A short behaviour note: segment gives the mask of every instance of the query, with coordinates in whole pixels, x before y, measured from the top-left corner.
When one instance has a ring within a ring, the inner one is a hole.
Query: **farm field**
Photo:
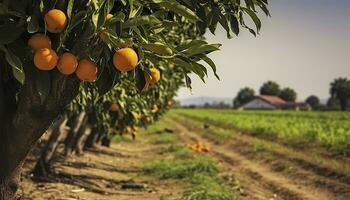
[[[168,199],[187,200],[200,200],[269,199],[273,200],[292,199],[304,199],[323,200],[334,199],[345,200],[350,198],[350,159],[344,155],[331,153],[325,148],[310,144],[304,148],[292,145],[285,145],[283,138],[276,140],[255,134],[244,133],[226,123],[219,124],[218,121],[201,119],[197,117],[188,117],[191,115],[200,116],[204,113],[217,113],[216,117],[221,115],[218,110],[191,110],[175,109],[166,114],[160,121],[146,130],[142,130],[135,141],[128,136],[114,138],[111,148],[100,147],[85,151],[84,155],[63,160],[57,155],[53,165],[55,173],[44,182],[31,181],[29,171],[32,167],[30,161],[35,159],[35,151],[33,151],[25,167],[25,179],[23,185],[26,189],[24,195],[25,199],[63,199],[67,200],[80,199],[127,199],[164,200]],[[235,111],[222,111],[227,115],[233,115]],[[268,111],[261,113],[267,115]]]
[[[241,111],[229,110],[199,109],[194,110],[186,109],[179,109],[175,112],[181,115],[208,123],[213,123],[216,125],[234,129],[254,136],[271,140],[281,140],[287,143],[292,144],[310,146],[321,146],[331,151],[349,156],[350,150],[350,113],[334,112],[305,112],[283,111]]]

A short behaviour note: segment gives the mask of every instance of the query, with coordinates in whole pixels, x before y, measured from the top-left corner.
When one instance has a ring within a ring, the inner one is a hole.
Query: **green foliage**
[[[191,88],[191,81],[189,75],[194,72],[204,82],[208,74],[208,70],[212,70],[214,75],[219,78],[216,72],[216,65],[207,55],[220,49],[220,44],[209,44],[203,36],[208,29],[213,33],[220,24],[227,32],[228,38],[233,33],[238,35],[241,27],[245,28],[255,35],[261,29],[261,23],[257,15],[257,7],[268,16],[267,0],[248,1],[244,2],[227,0],[219,1],[145,0],[147,1],[135,0],[130,1],[122,0],[66,0],[60,1],[50,0],[44,1],[24,0],[19,3],[18,1],[8,1],[0,2],[0,58],[2,62],[2,70],[6,74],[0,78],[5,82],[10,81],[17,81],[19,86],[15,88],[15,95],[21,98],[18,94],[26,83],[31,86],[25,88],[33,88],[32,96],[39,96],[43,108],[49,107],[47,100],[51,98],[58,102],[76,97],[66,109],[66,115],[73,116],[84,110],[88,115],[90,124],[101,133],[110,136],[123,133],[129,128],[140,126],[145,127],[156,120],[169,109],[168,102],[174,98],[178,89],[185,85]],[[98,80],[92,83],[80,82],[75,75],[64,76],[55,69],[50,71],[40,71],[33,65],[33,58],[34,50],[27,47],[28,40],[36,33],[46,34],[52,40],[52,49],[59,55],[65,52],[71,52],[79,59],[89,59],[97,65],[98,71]],[[113,64],[113,56],[116,50],[129,46],[137,52],[139,60],[137,68],[133,71],[125,73],[118,71]],[[54,8],[63,11],[68,19],[67,27],[60,33],[49,33],[46,29],[44,17],[47,12]],[[161,72],[161,81],[153,85],[146,85],[144,74],[152,67],[157,67]],[[245,18],[251,18],[256,27],[254,30],[245,24]],[[121,107],[117,112],[111,112],[109,106],[114,103]],[[67,92],[68,87],[77,88],[80,85],[79,94]],[[106,20],[107,14],[113,14],[112,18]],[[155,104],[159,109],[152,111]],[[56,109],[49,112],[57,113]]]
[[[280,92],[279,97],[284,100],[290,102],[295,102],[297,98],[297,96],[296,92],[292,89],[287,87],[287,88],[282,89]]]
[[[330,92],[332,97],[340,101],[340,103],[342,110],[346,110],[350,108],[349,101],[350,103],[350,80],[349,80],[346,78],[337,78],[331,83],[331,87]]]
[[[279,96],[280,92],[280,88],[279,84],[273,81],[269,81],[265,82],[261,87],[260,90],[260,94],[263,95],[268,95]]]
[[[233,102],[234,106],[237,107],[238,107],[254,99],[255,95],[255,93],[254,89],[247,87],[243,88],[242,88],[237,94]]]
[[[313,95],[311,95],[304,101],[307,103],[313,108],[314,108],[320,104],[320,100],[317,96]]]
[[[216,111],[218,110],[198,109],[194,110],[184,109],[176,109],[175,113],[189,118],[200,119],[198,120],[209,122],[219,126],[236,129],[242,132],[269,139],[280,139],[288,142],[292,144],[296,143],[297,144],[303,143],[311,146],[316,144],[322,146],[338,153],[349,154],[350,144],[350,113],[330,112],[316,112],[274,111],[239,111],[225,110]]]

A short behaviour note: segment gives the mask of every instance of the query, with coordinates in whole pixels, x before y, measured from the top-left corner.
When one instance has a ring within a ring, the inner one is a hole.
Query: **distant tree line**
[[[338,78],[330,83],[330,97],[328,100],[326,105],[321,105],[320,99],[315,95],[311,95],[306,98],[305,102],[309,104],[313,109],[331,109],[335,110],[337,109],[346,110],[350,110],[350,80],[346,78]],[[297,98],[297,94],[295,90],[289,87],[286,87],[282,89],[278,83],[274,81],[267,81],[260,87],[259,92],[260,95],[266,95],[277,96],[284,100],[288,102],[295,102]],[[233,101],[234,107],[239,107],[249,102],[254,99],[256,95],[254,89],[249,87],[245,87],[240,89]]]

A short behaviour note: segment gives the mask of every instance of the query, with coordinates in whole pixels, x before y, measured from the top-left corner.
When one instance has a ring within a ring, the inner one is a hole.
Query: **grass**
[[[219,175],[219,169],[216,162],[208,158],[204,157],[196,157],[192,156],[191,158],[187,158],[175,157],[174,159],[170,159],[155,161],[145,166],[142,173],[149,175],[154,175],[162,179],[179,179],[185,186],[187,188],[182,197],[181,200],[230,200],[237,199],[237,197],[232,191],[229,187],[225,186],[222,179]],[[182,148],[184,147],[176,147],[174,146],[164,150],[164,152],[169,153],[173,153],[178,154],[188,152]]]
[[[311,146],[315,145],[320,146],[328,150],[345,155],[350,155],[350,112],[307,112],[285,111],[238,111],[230,109],[225,110],[207,109],[177,109],[172,111],[173,115],[199,120],[203,123],[209,123],[217,126],[242,132],[265,139],[274,140],[281,140],[292,145],[298,145],[303,144],[307,146]]]
[[[263,160],[274,159],[273,152],[280,152],[284,154],[288,157],[295,157],[302,159],[309,160],[321,166],[324,166],[335,171],[345,174],[350,174],[350,166],[340,160],[336,158],[332,159],[332,158],[321,156],[318,148],[313,148],[309,150],[307,155],[304,154],[303,151],[300,152],[288,147],[284,146],[284,143],[280,144],[278,142],[266,140],[267,139],[256,137],[250,137],[251,143],[243,147],[241,147],[243,152],[249,153],[250,156],[254,156],[255,159]],[[216,125],[210,124],[210,129],[203,130],[203,123],[200,119],[190,118],[184,118],[183,116],[172,113],[171,115],[174,120],[180,121],[187,126],[189,126],[193,129],[197,129],[201,133],[205,132],[204,134],[210,139],[216,141],[221,141],[221,139],[216,137],[221,130],[222,129],[231,134],[231,138],[239,134],[236,130],[226,127],[223,128]],[[294,166],[290,163],[286,163],[287,166]],[[309,144],[310,147],[313,144]]]
[[[191,150],[183,145],[178,143],[178,139],[175,134],[165,132],[164,129],[169,128],[165,120],[161,120],[154,125],[150,126],[143,135],[147,138],[148,142],[155,145],[160,144],[166,145],[157,152],[165,158],[161,160],[152,161],[144,166],[142,172],[143,175],[154,176],[160,179],[174,179],[179,181],[186,188],[180,200],[235,200],[237,196],[229,186],[225,185],[226,182],[223,179],[219,174],[219,168],[217,162],[204,156],[199,156]],[[162,196],[159,200],[165,200],[169,198],[166,196]]]
[[[182,199],[187,200],[231,200],[238,199],[238,197],[232,194],[231,189],[222,185],[222,180],[217,178],[202,174],[195,174],[192,178],[190,182],[191,182],[191,186],[189,190],[185,193]]]
[[[165,144],[174,143],[175,141],[175,136],[172,134],[166,133],[163,133],[159,134],[153,135],[149,137],[149,142],[152,144]]]
[[[171,154],[177,157],[184,158],[190,157],[193,156],[193,151],[188,148],[184,146],[174,145],[170,145],[170,146],[162,148],[159,153],[162,154]]]
[[[127,135],[127,136],[116,135],[112,138],[111,142],[114,143],[119,143],[123,142],[128,143],[132,143],[133,141],[131,137],[132,136]]]
[[[200,133],[216,141],[217,142],[224,141],[228,139],[231,139],[237,135],[239,133],[236,131],[231,129],[227,129],[216,126],[209,125],[209,128],[203,129],[204,125],[203,121],[199,120],[195,120],[191,118],[187,118],[183,116],[179,115],[174,115],[172,112],[169,116],[173,119],[180,121],[183,124],[187,127],[191,129],[202,129]]]
[[[151,174],[156,175],[161,178],[171,178],[178,179],[189,178],[196,174],[203,174],[211,176],[216,176],[219,171],[216,163],[208,158],[200,157],[199,158],[189,159],[172,159],[156,161],[150,164],[145,166],[143,170],[145,174]]]

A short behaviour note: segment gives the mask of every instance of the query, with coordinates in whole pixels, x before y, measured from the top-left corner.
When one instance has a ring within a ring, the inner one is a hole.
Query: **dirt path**
[[[273,169],[275,163],[262,163],[248,157],[239,149],[235,145],[235,140],[241,142],[242,138],[238,137],[229,142],[225,142],[225,144],[218,144],[204,137],[196,131],[192,131],[182,123],[173,120],[168,122],[172,124],[181,132],[180,135],[183,141],[187,142],[196,141],[200,141],[209,144],[212,150],[211,154],[213,157],[217,157],[226,167],[230,168],[235,178],[239,180],[241,186],[245,192],[242,194],[246,195],[246,199],[305,199],[316,200],[339,199],[350,199],[349,193],[350,189],[349,185],[340,181],[330,180],[326,177],[320,176],[312,172],[296,168],[290,170],[300,170],[296,173],[291,173],[291,176]],[[299,177],[295,175],[299,173]]]
[[[98,149],[86,151],[84,155],[79,157],[74,157],[63,160],[59,158],[55,161],[54,170],[56,174],[47,180],[47,182],[33,182],[29,177],[29,170],[31,167],[27,166],[24,173],[26,174],[22,187],[24,190],[24,199],[41,200],[132,200],[159,200],[163,195],[170,199],[178,199],[181,195],[183,191],[173,180],[159,180],[153,177],[142,176],[141,170],[145,163],[151,160],[160,158],[156,151],[162,146],[149,145],[146,141],[140,139],[135,142],[129,143],[121,143],[115,144],[110,148],[99,147]]]

